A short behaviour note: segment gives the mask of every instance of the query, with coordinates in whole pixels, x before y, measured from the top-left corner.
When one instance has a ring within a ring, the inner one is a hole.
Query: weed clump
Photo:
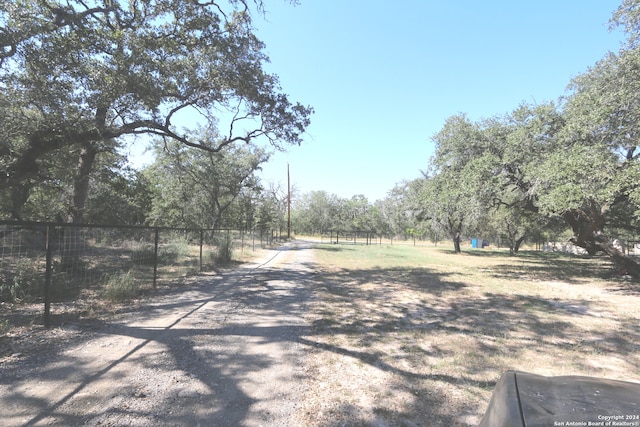
[[[37,300],[43,295],[44,283],[44,276],[34,265],[30,260],[20,260],[13,272],[6,271],[0,274],[0,298],[2,301],[19,303],[24,302],[31,302]]]
[[[140,288],[139,284],[130,272],[120,272],[113,274],[105,274],[104,277],[105,284],[104,289],[104,298],[114,302],[120,302],[129,300],[134,298],[138,295]]]

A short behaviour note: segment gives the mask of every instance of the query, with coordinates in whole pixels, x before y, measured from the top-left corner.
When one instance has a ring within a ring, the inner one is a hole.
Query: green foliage
[[[227,264],[231,262],[233,258],[233,239],[228,235],[224,235],[222,236],[218,236],[215,240],[215,251],[213,255],[214,262],[222,264]]]
[[[283,230],[286,226],[287,194],[275,188],[270,188],[270,190],[263,193],[258,200],[258,208],[256,214],[256,227],[263,235],[274,230]]]
[[[627,209],[633,213],[636,224],[640,223],[640,186],[628,186],[627,183],[634,182],[640,182],[640,162],[636,162],[623,170],[617,177],[619,187],[620,187],[629,201],[630,207]],[[636,229],[640,229],[640,225],[636,225]]]
[[[92,191],[88,201],[88,211],[86,215],[87,222],[99,224],[112,224],[141,225],[145,223],[151,209],[152,200],[151,185],[145,175],[140,172],[134,171],[128,168],[119,169],[107,167],[103,167],[96,171],[93,181]]]
[[[377,210],[375,219],[376,223],[375,230],[380,233],[395,235],[400,236],[404,235],[408,237],[429,236],[433,238],[434,234],[433,229],[426,219],[428,216],[426,206],[421,199],[421,193],[423,189],[424,180],[420,179],[416,179],[411,181],[405,181],[398,184],[390,191],[384,199],[376,202],[376,206]]]
[[[432,137],[432,141],[436,144],[436,152],[432,160],[432,166],[436,174],[437,173],[446,169],[456,172],[461,172],[469,161],[483,155],[486,145],[486,141],[478,125],[470,120],[465,114],[460,114],[449,117],[440,131]]]
[[[244,209],[253,207],[240,202],[247,202],[245,197],[261,190],[259,181],[255,174],[262,164],[269,159],[269,155],[264,149],[252,146],[230,147],[223,151],[214,153],[190,150],[176,143],[163,143],[157,142],[155,146],[155,162],[144,171],[144,175],[152,190],[150,221],[157,225],[202,228],[239,227],[238,218],[246,217]]]
[[[566,150],[556,152],[540,165],[539,172],[540,179],[539,204],[543,212],[550,214],[560,214],[568,210],[580,208],[588,201],[596,201],[602,205],[608,205],[614,202],[615,192],[612,185],[616,177],[616,169],[619,163],[614,153],[608,150],[606,146],[600,145],[589,146],[575,145]]]
[[[431,176],[425,177],[420,197],[424,212],[424,216],[430,220],[433,230],[444,233],[452,239],[455,251],[460,253],[460,244],[463,234],[475,230],[482,219],[483,211],[486,200],[485,190],[493,187],[489,185],[491,181],[492,165],[489,161],[491,153],[491,139],[487,137],[480,124],[472,122],[464,115],[457,115],[449,118],[441,131],[431,138],[436,145],[436,153],[431,162]]]
[[[447,169],[446,171],[426,180],[422,190],[421,200],[425,207],[427,217],[431,221],[433,229],[437,232],[442,232],[451,238],[456,252],[460,252],[460,246],[463,233],[470,231],[475,227],[476,222],[479,218],[479,200],[468,186],[456,184],[457,177],[452,170]]]
[[[180,238],[173,238],[172,240],[158,245],[157,256],[157,260],[159,264],[171,264],[185,258],[189,255],[190,249],[189,243],[185,240]],[[130,255],[133,265],[154,265],[156,257],[154,244],[147,242],[140,242],[138,243],[133,243],[130,249]]]
[[[455,243],[462,233],[488,232],[507,237],[513,251],[525,236],[543,236],[547,225],[555,224],[548,234],[558,234],[556,218],[562,218],[573,231],[572,240],[591,254],[604,251],[635,276],[640,276],[640,266],[611,245],[611,236],[623,232],[637,235],[640,209],[640,75],[640,48],[637,43],[640,18],[640,0],[625,0],[614,16],[613,24],[625,26],[630,41],[618,54],[610,53],[586,72],[573,79],[570,86],[571,92],[560,108],[551,103],[533,106],[523,104],[507,116],[472,122],[464,113],[450,117],[433,139],[437,149],[431,163],[431,175],[425,178],[423,199],[426,216],[450,235]]]
[[[180,239],[175,239],[170,242],[166,244],[160,245],[158,252],[158,257],[159,263],[164,264],[171,264],[183,259],[189,255],[190,247],[187,241]]]
[[[294,200],[292,218],[295,230],[300,233],[320,233],[330,230],[339,228],[336,222],[340,208],[340,200],[336,195],[330,194],[324,191],[314,191],[309,193],[302,195]]]
[[[153,265],[155,258],[155,250],[154,245],[150,243],[140,242],[131,245],[130,250],[130,258],[134,266],[135,265]]]
[[[313,234],[327,232],[331,230],[354,230],[388,232],[381,220],[381,207],[375,204],[370,203],[364,195],[356,195],[348,199],[339,197],[334,194],[330,194],[324,191],[314,191],[297,198],[293,204],[292,223],[297,233],[308,233]]]
[[[249,3],[235,1],[207,2],[156,0],[141,2],[110,2],[108,7],[75,0],[65,2],[64,7],[37,0],[4,1],[0,1],[0,79],[2,86],[0,97],[0,166],[4,173],[0,179],[0,207],[7,217],[29,219],[52,219],[59,212],[75,220],[84,220],[92,185],[95,192],[94,205],[103,207],[113,190],[128,207],[144,207],[144,198],[127,194],[119,179],[94,186],[101,159],[115,166],[114,155],[127,136],[147,134],[210,152],[222,151],[236,143],[246,143],[261,138],[278,147],[300,143],[313,109],[290,101],[282,91],[276,76],[265,71],[262,65],[268,62],[263,43],[255,36]],[[208,132],[215,133],[219,117],[230,117],[222,126],[230,131],[223,137],[200,139],[201,133],[190,129],[180,129],[175,116],[186,113],[205,125]],[[112,217],[106,210],[89,211],[94,217],[140,223],[144,219],[136,208],[129,217],[126,210],[114,209]],[[44,192],[37,196],[47,204],[27,204],[36,189]],[[254,2],[255,9],[263,13],[262,2]]]
[[[619,27],[623,27],[628,37],[628,45],[632,47],[637,46],[640,41],[640,1],[636,0],[623,0],[621,4],[614,13],[610,22],[611,28]]]
[[[129,272],[119,272],[112,274],[105,274],[103,278],[104,284],[103,293],[103,297],[114,302],[123,302],[135,298],[139,293],[140,287],[134,276]]]
[[[17,302],[21,303],[34,301],[42,298],[44,290],[44,273],[40,270],[29,260],[20,260],[16,266],[14,271],[5,270],[0,276],[0,297],[2,301],[11,302]]]
[[[10,331],[11,327],[11,324],[8,319],[0,319],[0,336],[4,335],[5,334]]]

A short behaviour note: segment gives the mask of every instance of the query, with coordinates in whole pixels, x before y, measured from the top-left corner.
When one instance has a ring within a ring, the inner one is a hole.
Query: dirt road
[[[214,276],[202,276],[194,286],[180,292],[172,291],[118,317],[87,328],[81,325],[67,325],[63,333],[77,335],[70,346],[55,346],[45,353],[19,355],[0,367],[0,401],[2,426],[30,425],[151,426],[296,426],[297,409],[305,386],[304,349],[299,338],[305,335],[308,325],[304,314],[312,292],[307,285],[313,274],[313,263],[310,243],[289,243],[256,263]]]

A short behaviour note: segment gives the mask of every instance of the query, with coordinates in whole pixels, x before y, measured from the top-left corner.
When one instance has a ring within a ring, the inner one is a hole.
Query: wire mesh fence
[[[424,244],[428,241],[432,243],[437,243],[437,239],[432,238],[427,239],[427,236],[403,235],[397,235],[389,233],[383,233],[375,231],[357,230],[330,230],[319,233],[320,243],[345,244],[364,245],[403,244],[417,245],[419,243]]]
[[[357,244],[372,245],[379,244],[379,239],[383,236],[373,231],[366,231],[354,230],[350,231],[344,230],[330,230],[320,233],[321,242],[327,242],[335,244]]]
[[[220,265],[231,261],[235,252],[252,251],[273,243],[276,235],[272,232],[236,230],[189,229],[131,226],[76,225],[68,224],[16,222],[0,221],[0,301],[14,303],[44,303],[43,323],[48,326],[51,303],[89,298],[101,298],[120,301],[137,295],[147,289],[153,289],[160,283],[211,270]]]

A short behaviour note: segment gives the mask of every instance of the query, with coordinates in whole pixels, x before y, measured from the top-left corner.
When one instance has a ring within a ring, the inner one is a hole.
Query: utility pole
[[[287,236],[289,240],[291,237],[291,195],[290,174],[289,163],[287,163],[287,173],[288,189],[287,210],[288,214],[287,225]]]

